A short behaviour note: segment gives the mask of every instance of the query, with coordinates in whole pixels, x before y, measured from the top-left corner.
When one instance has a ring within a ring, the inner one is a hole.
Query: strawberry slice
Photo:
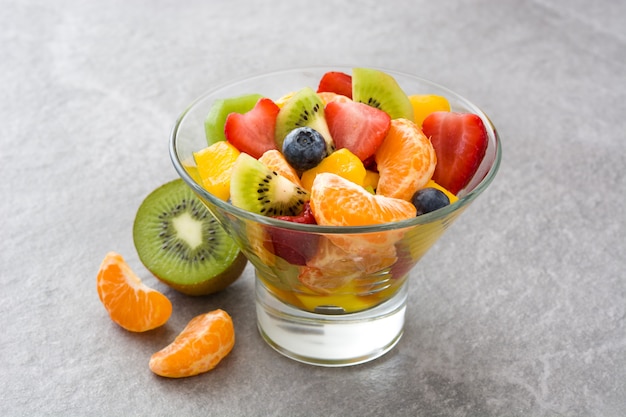
[[[272,241],[273,253],[281,257],[290,263],[296,265],[306,265],[307,261],[316,254],[319,240],[319,235],[311,233],[306,233],[298,231],[271,227],[267,226]],[[308,200],[304,205],[302,213],[296,216],[276,216],[275,218],[296,223],[307,224],[316,224]]]
[[[324,74],[320,80],[317,92],[331,92],[352,98],[352,77],[348,74],[341,72],[331,71]]]
[[[344,102],[334,101],[327,104],[325,108],[325,114],[329,131],[337,149],[346,148],[358,157],[361,161],[365,161],[374,154],[385,138],[389,130],[391,119],[386,112],[363,103],[348,101]]]
[[[455,195],[467,185],[476,172],[486,152],[488,141],[487,131],[482,120],[476,114],[439,111],[431,114],[423,121],[422,129],[424,134],[429,137],[437,155],[437,164],[432,179],[437,183],[451,192]]]
[[[256,104],[253,109],[243,114],[235,113],[229,114],[225,121],[224,131],[226,140],[240,151],[248,154],[257,159],[267,151],[271,149],[277,149],[274,136],[276,120],[279,108],[270,98],[261,98]]]

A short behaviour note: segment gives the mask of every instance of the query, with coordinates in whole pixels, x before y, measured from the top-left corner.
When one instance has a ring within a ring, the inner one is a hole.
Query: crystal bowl
[[[202,186],[196,170],[193,153],[207,147],[204,122],[214,100],[254,93],[275,99],[306,86],[315,89],[322,75],[327,71],[351,72],[351,68],[333,67],[314,67],[287,70],[258,75],[220,85],[204,93],[182,112],[171,133],[170,154],[175,169],[237,243],[256,271],[256,292],[258,328],[268,344],[286,356],[305,363],[328,366],[343,366],[366,362],[382,355],[397,343],[402,333],[407,302],[407,283],[412,269],[438,238],[489,185],[495,177],[501,158],[501,145],[496,129],[485,113],[473,103],[446,88],[416,76],[382,69],[393,77],[407,94],[433,94],[447,97],[453,111],[475,113],[482,119],[487,130],[489,142],[485,157],[468,186],[458,193],[459,200],[443,208],[405,221],[368,226],[350,227],[334,227],[292,223],[255,214],[236,207],[206,191]]]

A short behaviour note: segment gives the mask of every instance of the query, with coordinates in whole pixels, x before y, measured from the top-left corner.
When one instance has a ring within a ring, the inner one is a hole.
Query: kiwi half
[[[257,214],[268,216],[294,216],[301,213],[305,202],[309,200],[309,193],[286,178],[268,168],[261,162],[245,153],[241,153],[237,158],[232,169],[230,189],[231,193],[231,203],[235,206]]]
[[[334,142],[328,128],[324,113],[324,104],[318,95],[309,87],[305,87],[295,93],[285,101],[277,116],[275,134],[275,139],[279,150],[282,150],[282,146],[285,138],[289,132],[298,127],[309,127],[315,130],[323,136],[326,143],[327,154],[330,155],[335,149]]]
[[[354,68],[352,75],[353,101],[361,102],[384,111],[393,119],[403,118],[414,121],[414,112],[410,100],[394,78],[390,75],[379,70],[366,68]]]
[[[204,121],[205,130],[208,146],[216,142],[226,140],[224,129],[226,119],[229,114],[233,112],[243,114],[251,110],[255,105],[263,96],[259,94],[248,94],[240,96],[216,100],[211,107]]]
[[[133,239],[141,262],[159,279],[174,289],[189,295],[207,295],[224,289],[235,281],[242,273],[246,265],[247,261],[237,245],[188,186],[180,178],[162,185],[147,196],[138,209],[133,226]]]

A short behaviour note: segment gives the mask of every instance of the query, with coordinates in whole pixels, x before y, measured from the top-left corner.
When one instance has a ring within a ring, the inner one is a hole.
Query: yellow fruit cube
[[[445,97],[431,94],[429,95],[413,95],[409,96],[409,99],[413,108],[414,113],[415,123],[421,128],[423,121],[427,116],[436,111],[450,111],[450,105],[448,101]]]
[[[301,183],[306,190],[310,191],[316,175],[323,172],[336,174],[363,187],[366,174],[366,170],[362,162],[359,158],[346,148],[341,148],[325,158],[315,167],[304,172],[301,176]]]
[[[198,168],[198,173],[202,181],[203,187],[209,192],[222,200],[227,201],[230,197],[230,182],[232,167],[240,152],[232,145],[225,141],[218,141],[206,148],[194,153],[194,159]]]
[[[456,203],[454,202],[458,201],[458,197],[452,193],[442,186],[437,183],[431,179],[427,183],[424,188],[428,188],[427,187],[439,189],[441,191],[449,198],[451,204]]]

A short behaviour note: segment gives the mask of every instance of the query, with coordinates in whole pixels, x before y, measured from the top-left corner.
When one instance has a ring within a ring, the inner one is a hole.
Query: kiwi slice
[[[412,105],[408,97],[393,77],[386,73],[376,69],[360,68],[354,68],[352,76],[353,100],[359,102],[366,104],[384,111],[393,119],[403,118],[414,121],[414,114]]]
[[[226,119],[229,114],[234,112],[243,114],[251,110],[262,96],[259,94],[247,94],[240,96],[216,100],[211,107],[204,123],[207,141],[209,146],[216,142],[226,140],[224,132],[224,127]]]
[[[327,153],[329,156],[335,149],[334,142],[328,128],[324,113],[324,104],[316,93],[309,86],[297,91],[289,98],[285,102],[278,113],[276,122],[275,137],[278,149],[282,151],[282,146],[285,138],[289,132],[298,127],[309,127],[317,131],[323,136],[326,143]]]
[[[150,193],[141,204],[135,217],[133,229],[133,239],[141,262],[159,279],[171,287],[185,294],[192,295],[207,295],[224,289],[235,281],[242,273],[246,265],[247,260],[236,244],[189,187],[179,178],[161,186]]]
[[[286,178],[270,169],[261,162],[245,153],[241,153],[237,158],[232,169],[230,190],[231,194],[231,203],[235,206],[257,214],[268,216],[294,216],[301,213],[305,202],[309,200],[309,193]]]

